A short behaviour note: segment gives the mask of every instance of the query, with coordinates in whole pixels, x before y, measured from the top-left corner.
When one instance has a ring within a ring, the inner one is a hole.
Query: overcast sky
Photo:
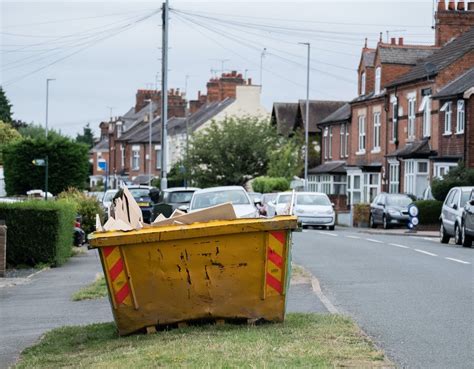
[[[388,29],[390,37],[405,37],[405,43],[429,44],[433,42],[432,19],[433,0],[415,1],[251,1],[190,1],[170,0],[170,6],[180,12],[170,14],[170,31],[169,87],[185,89],[185,75],[189,75],[187,96],[194,99],[199,89],[204,92],[207,80],[223,67],[220,60],[225,59],[224,70],[237,70],[252,78],[255,84],[260,84],[260,61],[263,48],[268,48],[263,64],[263,103],[270,112],[273,102],[294,101],[305,97],[306,69],[306,48],[297,42],[310,42],[312,46],[311,99],[348,100],[356,95],[356,71],[365,36],[369,39],[369,47],[375,47],[381,31],[385,41]],[[161,18],[159,13],[143,20],[161,7],[161,2],[113,1],[1,1],[1,83],[14,107],[14,118],[44,124],[46,78],[55,78],[50,87],[50,126],[74,137],[88,121],[96,131],[100,121],[109,118],[111,106],[115,115],[122,115],[133,105],[136,89],[154,87],[160,77]]]

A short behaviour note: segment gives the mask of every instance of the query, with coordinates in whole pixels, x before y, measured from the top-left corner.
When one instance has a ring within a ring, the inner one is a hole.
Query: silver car
[[[466,203],[468,202],[470,194],[474,187],[454,187],[449,192],[443,204],[440,219],[441,223],[440,228],[440,243],[449,243],[450,238],[454,237],[456,244],[461,245],[462,243],[462,228],[461,230],[463,209]]]
[[[333,231],[335,227],[336,216],[333,205],[327,195],[323,193],[307,192],[297,192],[293,213],[298,217],[298,222],[302,224],[302,226],[321,226]]]
[[[223,186],[221,187],[216,187],[198,190],[194,193],[189,206],[189,212],[190,212],[226,203],[231,202],[238,218],[255,218],[259,216],[258,210],[243,187],[239,186]]]

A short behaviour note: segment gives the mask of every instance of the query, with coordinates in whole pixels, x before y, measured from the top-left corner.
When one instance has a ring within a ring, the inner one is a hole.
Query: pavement
[[[439,236],[439,231],[410,231],[405,228],[386,229],[378,228],[347,228],[353,230],[351,231],[356,231],[360,233],[388,235],[405,236],[423,237],[438,238]]]
[[[474,357],[474,301],[473,280],[474,248],[463,248],[454,244],[442,245],[436,238],[403,234],[388,234],[384,231],[376,234],[368,234],[356,228],[336,227],[336,231],[307,230],[294,234],[293,261],[303,266],[319,279],[322,291],[338,312],[352,317],[397,366],[404,368],[453,368],[460,369],[473,367]]]
[[[7,368],[15,363],[22,351],[36,342],[46,332],[55,328],[67,325],[84,325],[93,323],[113,321],[113,317],[108,299],[88,300],[73,302],[70,297],[77,290],[93,281],[102,268],[96,250],[91,250],[72,258],[62,267],[45,270],[26,278],[11,278],[0,280],[0,369]],[[310,277],[302,277],[292,282],[287,297],[287,312],[306,312],[327,313],[328,311],[317,295],[313,292],[312,281]]]

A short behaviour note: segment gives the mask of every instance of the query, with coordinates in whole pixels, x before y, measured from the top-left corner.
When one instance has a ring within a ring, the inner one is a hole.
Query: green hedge
[[[443,203],[442,201],[432,200],[421,200],[413,202],[415,203],[419,210],[419,221],[421,225],[427,225],[438,224],[441,211]]]
[[[44,263],[56,266],[63,264],[71,255],[71,249],[73,237],[73,227],[75,216],[75,206],[69,201],[45,201],[33,200],[19,203],[0,203],[0,219],[5,220],[7,227],[7,263],[11,265],[25,264],[34,266],[39,263]]]
[[[260,177],[256,177],[252,183],[252,187],[255,192],[265,193],[278,192],[286,191],[290,189],[290,182],[286,178],[280,177]]]

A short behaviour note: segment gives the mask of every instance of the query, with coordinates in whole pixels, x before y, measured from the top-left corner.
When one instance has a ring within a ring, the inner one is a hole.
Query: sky
[[[293,102],[306,97],[307,47],[298,43],[311,42],[310,99],[349,100],[356,96],[358,66],[361,49],[367,36],[369,47],[375,47],[381,31],[385,42],[387,37],[404,37],[406,43],[433,44],[432,16],[433,0],[363,1],[237,1],[223,0],[216,2],[170,0],[169,75],[169,88],[187,89],[187,98],[194,99],[199,90],[205,92],[206,81],[222,71],[237,70],[257,84],[262,83],[262,102],[269,112],[274,102]],[[146,2],[132,1],[0,1],[0,82],[13,106],[14,118],[43,125],[45,120],[46,79],[51,78],[49,93],[49,127],[74,137],[88,122],[97,134],[99,122],[110,117],[123,115],[133,106],[137,89],[159,87],[161,66],[161,1]],[[260,82],[260,64],[264,47],[262,79]]]

